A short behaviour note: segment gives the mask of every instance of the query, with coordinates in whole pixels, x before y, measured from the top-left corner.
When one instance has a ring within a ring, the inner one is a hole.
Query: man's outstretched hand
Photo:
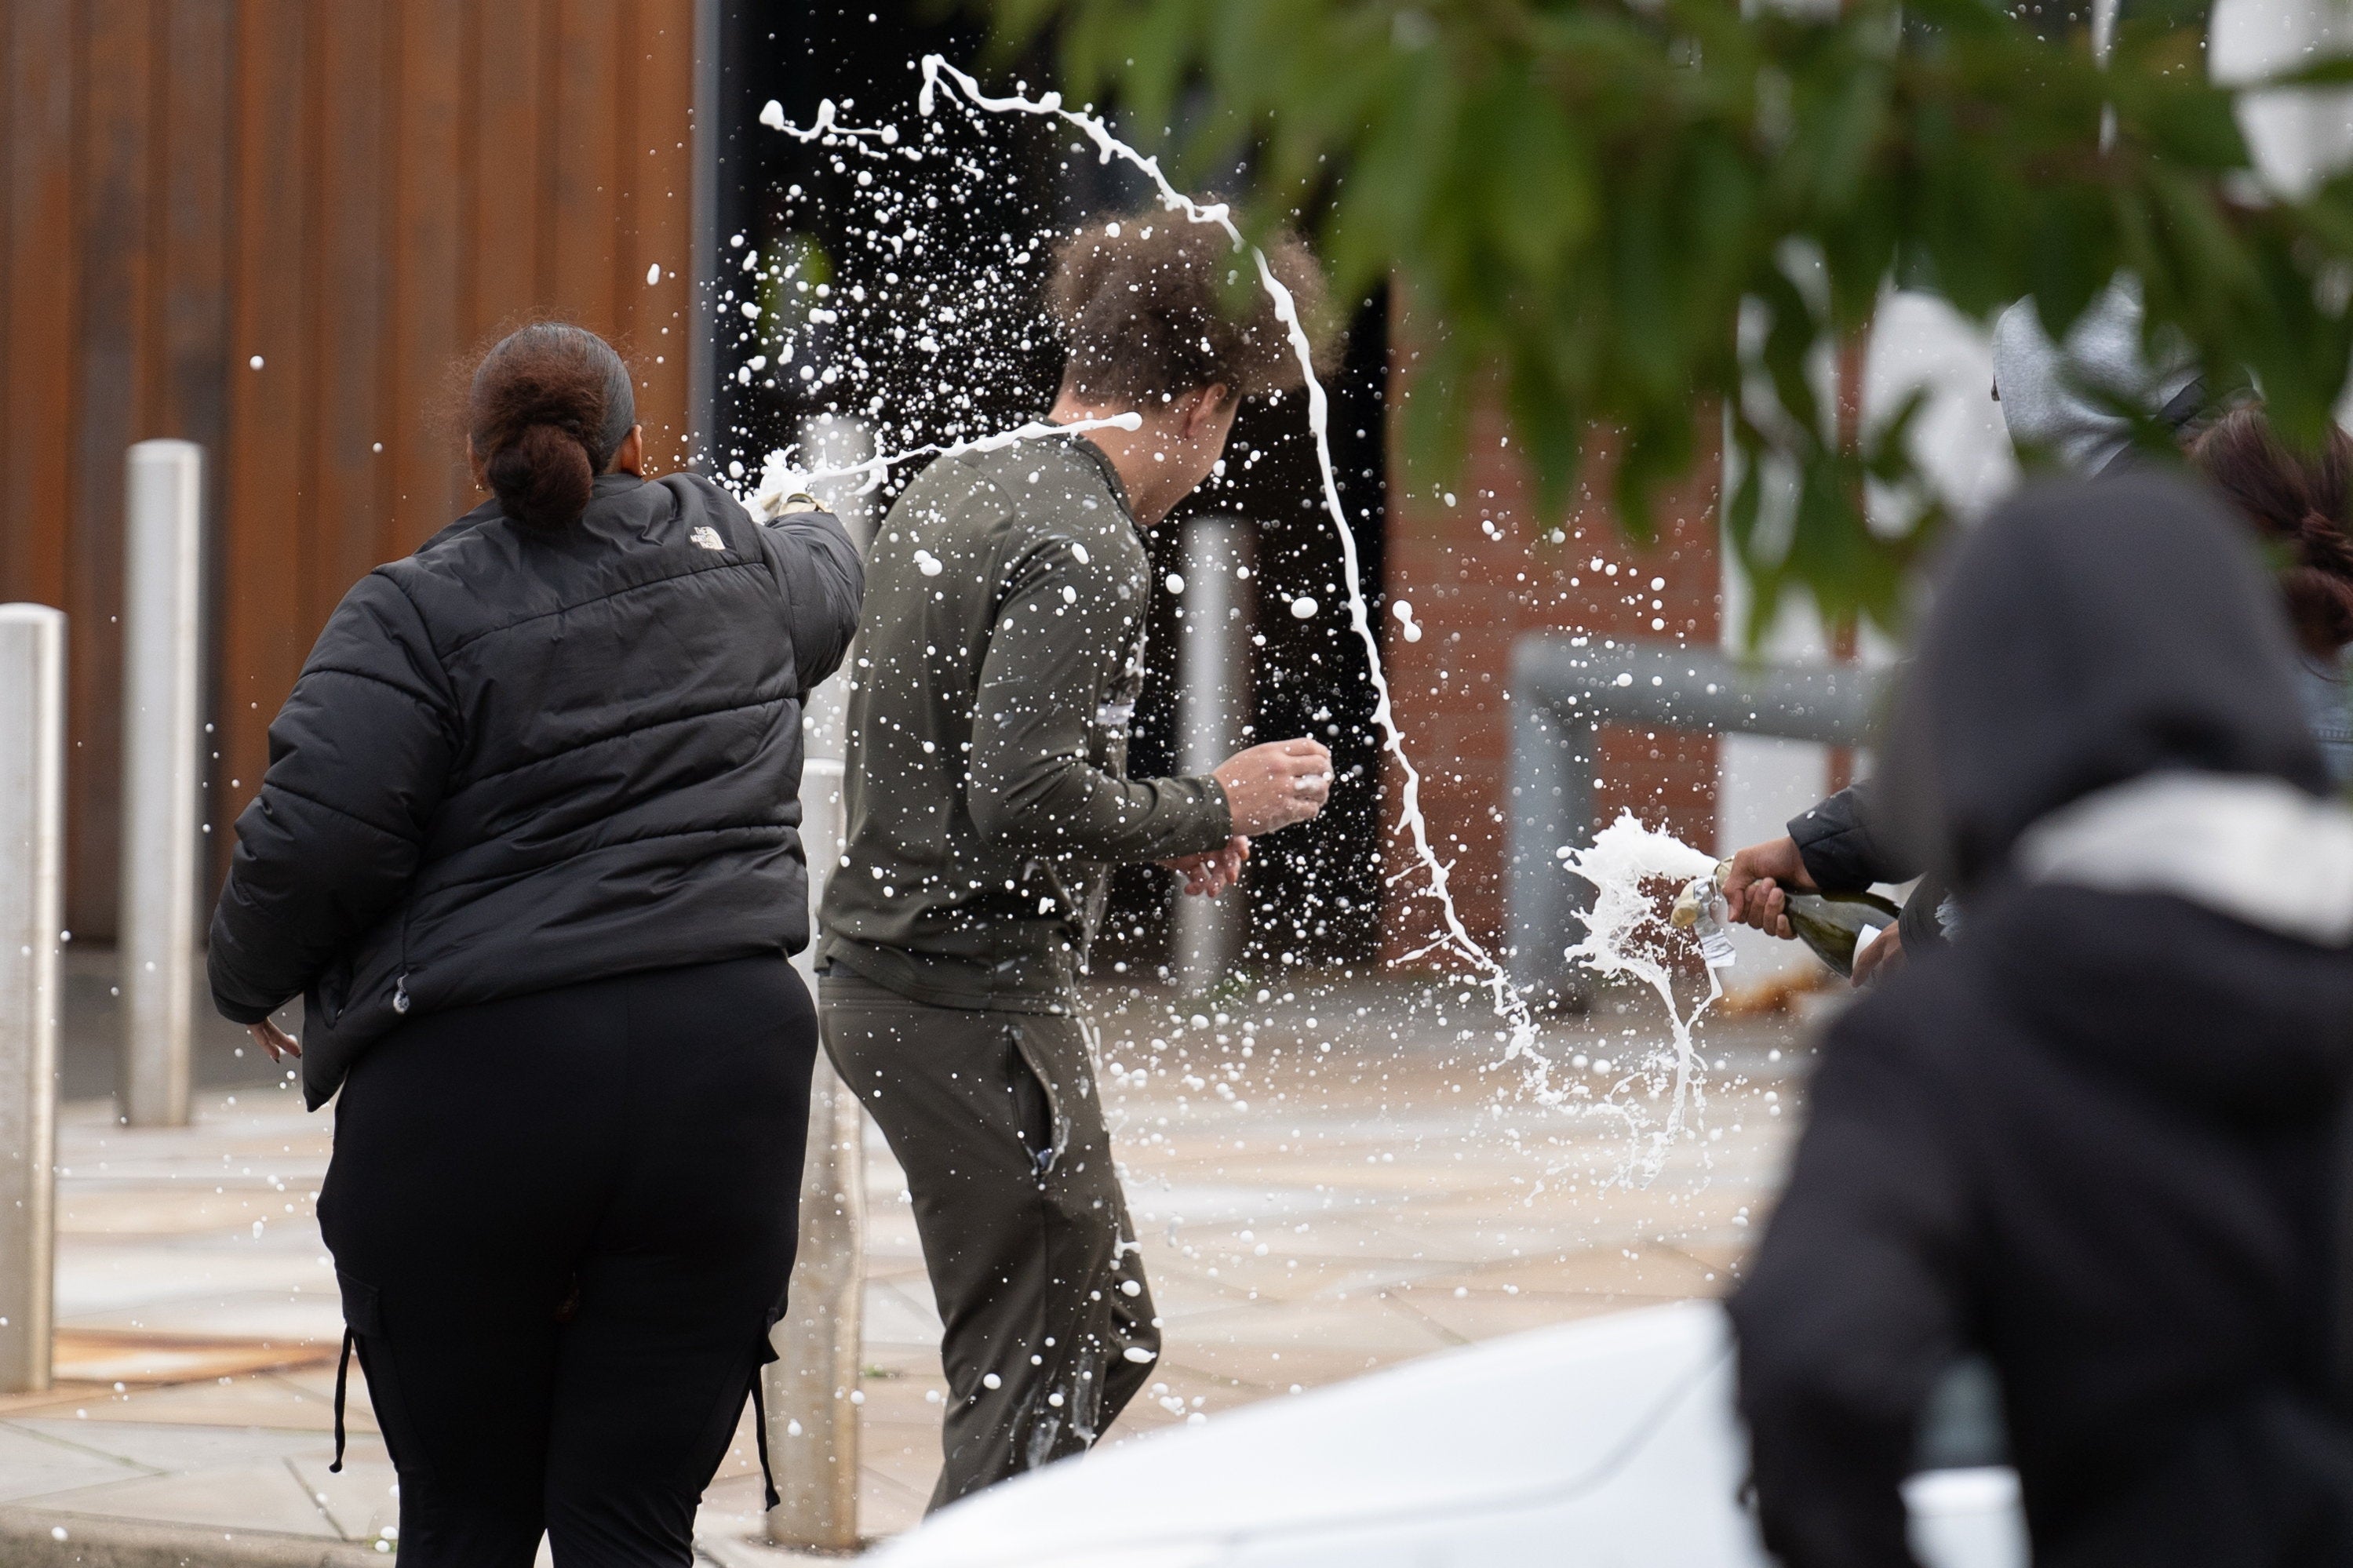
[[[267,1019],[248,1026],[249,1034],[267,1052],[274,1062],[289,1057],[299,1058],[302,1053],[299,1042],[277,1025],[274,1020]]]
[[[1239,882],[1250,852],[1250,839],[1238,835],[1220,849],[1165,860],[1158,863],[1185,876],[1183,892],[1188,895],[1213,897]]]
[[[1723,890],[1730,919],[1787,941],[1794,935],[1786,915],[1785,888],[1804,891],[1818,890],[1792,838],[1785,837],[1740,849],[1731,858]]]
[[[1238,753],[1214,770],[1213,774],[1226,795],[1234,835],[1249,838],[1313,818],[1328,799],[1332,771],[1329,752],[1319,742],[1303,738],[1259,744]]]

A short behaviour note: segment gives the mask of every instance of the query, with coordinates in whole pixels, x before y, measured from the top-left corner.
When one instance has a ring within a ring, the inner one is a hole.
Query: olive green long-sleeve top
[[[919,1001],[949,1006],[1036,1012],[1066,1010],[1103,906],[1113,866],[1214,850],[1229,839],[1231,816],[1214,778],[1132,780],[1124,776],[1128,731],[1142,678],[1150,559],[1114,470],[1094,443],[1073,436],[941,458],[915,479],[884,519],[871,548],[847,747],[844,850],[822,903],[820,958]]]

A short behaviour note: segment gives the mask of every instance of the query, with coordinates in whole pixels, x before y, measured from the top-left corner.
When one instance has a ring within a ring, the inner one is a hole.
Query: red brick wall
[[[1609,502],[1609,452],[1599,439],[1567,517],[1544,513],[1499,416],[1484,411],[1472,419],[1471,446],[1450,507],[1436,488],[1392,472],[1386,562],[1384,644],[1398,720],[1422,778],[1421,804],[1463,921],[1483,942],[1500,939],[1504,919],[1504,789],[1508,732],[1505,692],[1513,645],[1523,634],[1554,628],[1594,637],[1672,637],[1713,647],[1720,637],[1715,442],[1706,443],[1691,480],[1658,506],[1658,539],[1639,552],[1624,542]],[[1597,794],[1600,821],[1627,809],[1702,847],[1715,844],[1715,741],[1711,736],[1604,729]],[[1398,822],[1403,778],[1392,759],[1384,776],[1385,869],[1389,875],[1382,921],[1384,959],[1394,963],[1430,944],[1440,925],[1425,871],[1398,877],[1414,862],[1410,841]],[[1424,636],[1410,642],[1389,608],[1407,600]]]

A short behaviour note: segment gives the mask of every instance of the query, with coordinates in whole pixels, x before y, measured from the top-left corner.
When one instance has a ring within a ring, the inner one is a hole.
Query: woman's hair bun
[[[528,425],[507,445],[495,452],[485,466],[486,476],[507,517],[527,527],[549,531],[568,526],[583,514],[591,497],[594,476],[589,451],[573,433],[550,423]]]
[[[2309,649],[2334,650],[2353,643],[2353,437],[2332,423],[2316,449],[2303,452],[2290,447],[2256,406],[2244,406],[2230,412],[2199,437],[2190,449],[2191,461],[2288,560],[2279,574],[2280,586],[2299,638]]]
[[[469,398],[469,432],[486,479],[508,519],[528,529],[552,532],[577,522],[591,498],[595,476],[606,468],[635,423],[633,390],[628,368],[609,344],[591,331],[564,322],[529,325],[505,337],[486,354],[473,375]]]

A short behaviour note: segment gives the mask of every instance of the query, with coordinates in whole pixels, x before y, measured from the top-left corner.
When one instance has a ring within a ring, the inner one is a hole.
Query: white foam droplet
[[[1313,596],[1302,595],[1293,599],[1289,606],[1291,614],[1296,618],[1303,620],[1311,619],[1317,614],[1320,606]]]

